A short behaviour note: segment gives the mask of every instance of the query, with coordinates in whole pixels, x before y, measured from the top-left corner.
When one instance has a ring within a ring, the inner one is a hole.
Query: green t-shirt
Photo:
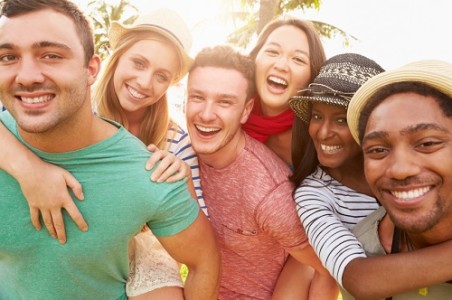
[[[0,299],[125,299],[125,285],[128,274],[128,242],[147,223],[156,236],[169,236],[180,232],[193,223],[199,213],[199,207],[191,197],[183,181],[172,183],[155,183],[150,181],[150,172],[145,170],[144,165],[150,154],[139,140],[122,127],[114,123],[120,128],[113,136],[96,144],[76,151],[61,153],[44,153],[27,145],[38,155],[45,160],[63,167],[72,173],[82,184],[85,197],[84,201],[74,200],[89,226],[88,232],[81,232],[67,215],[65,217],[68,242],[63,246],[55,239],[51,238],[46,230],[36,231],[31,225],[28,205],[16,180],[0,169]],[[0,116],[0,120],[23,142],[18,134],[15,122],[8,112],[2,112]]]

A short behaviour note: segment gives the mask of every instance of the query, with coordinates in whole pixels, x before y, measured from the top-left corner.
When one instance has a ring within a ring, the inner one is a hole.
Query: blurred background
[[[138,15],[162,7],[167,7],[175,10],[185,19],[191,30],[193,38],[192,57],[203,47],[224,43],[231,43],[247,52],[259,32],[266,23],[278,16],[293,16],[312,21],[320,35],[328,57],[345,52],[358,52],[375,60],[386,69],[391,69],[415,60],[424,59],[440,59],[452,62],[452,44],[449,31],[452,27],[450,15],[452,8],[452,1],[445,0],[426,1],[422,0],[251,0],[73,0],[93,20],[97,52],[104,58],[108,55],[108,40],[106,33],[112,21],[117,20],[130,24]],[[173,88],[170,94],[170,102],[177,119],[184,117],[178,114],[183,110],[184,89],[184,81],[179,85]]]

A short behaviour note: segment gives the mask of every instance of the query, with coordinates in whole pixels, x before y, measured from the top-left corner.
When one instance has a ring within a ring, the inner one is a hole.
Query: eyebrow
[[[40,42],[34,43],[32,46],[33,49],[47,48],[50,47],[58,48],[66,50],[70,50],[72,49],[68,46],[64,44],[50,41],[42,41]],[[4,44],[0,44],[0,49],[6,49],[13,50],[18,48],[17,46],[11,43],[2,43]]]
[[[220,98],[225,99],[223,98],[234,100],[238,99],[239,98],[235,95],[233,94],[221,93],[219,94],[215,94],[215,98]],[[199,89],[189,89],[188,92],[190,94],[205,94],[205,92],[203,90]]]
[[[305,55],[309,57],[309,53],[303,50],[297,49],[294,51]],[[269,45],[273,45],[275,46],[282,47],[279,43],[273,42],[270,41],[268,44]]]
[[[440,131],[446,133],[451,132],[448,129],[438,125],[439,124],[431,123],[421,123],[403,128],[400,132],[401,135],[405,135],[412,134],[423,131],[427,130],[431,130]],[[388,138],[389,134],[388,132],[384,131],[374,131],[364,136],[363,141],[363,143],[369,140]]]

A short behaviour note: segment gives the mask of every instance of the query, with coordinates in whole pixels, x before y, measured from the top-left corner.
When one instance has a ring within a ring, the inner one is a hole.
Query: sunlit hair
[[[235,70],[242,74],[247,81],[247,96],[246,101],[250,100],[255,95],[255,79],[254,62],[247,56],[241,53],[231,45],[220,45],[213,47],[207,47],[201,50],[197,55],[190,69],[189,74],[195,69],[199,67],[215,67]]]
[[[310,62],[311,77],[309,82],[312,82],[319,72],[326,59],[326,58],[323,46],[317,33],[314,29],[311,23],[300,19],[294,18],[287,18],[273,20],[265,26],[259,35],[256,43],[254,47],[249,54],[254,62],[259,52],[263,46],[266,42],[271,33],[275,30],[283,26],[293,26],[301,30],[306,34],[309,46]]]
[[[70,1],[64,0],[6,0],[0,1],[1,11],[1,16],[13,17],[38,11],[46,9],[50,9],[69,17],[74,23],[76,31],[85,52],[85,66],[87,66],[94,53],[94,45],[92,29],[88,20],[85,15],[81,12],[75,4]]]
[[[165,38],[155,33],[147,31],[133,31],[124,35],[119,42],[117,46],[107,59],[106,64],[94,90],[93,105],[99,115],[116,121],[120,123],[127,129],[130,127],[125,113],[120,103],[114,87],[114,74],[121,56],[133,45],[139,41],[147,39],[166,41]],[[165,149],[168,147],[167,142],[167,134],[170,126],[176,128],[178,127],[170,118],[166,92],[157,102],[147,107],[138,137],[142,141],[147,145],[152,144],[156,145],[161,149]]]

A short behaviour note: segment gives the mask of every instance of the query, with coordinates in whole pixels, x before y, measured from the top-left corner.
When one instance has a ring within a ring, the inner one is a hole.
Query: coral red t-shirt
[[[245,148],[231,165],[223,169],[214,169],[200,161],[201,171],[201,184],[205,200],[213,226],[219,238],[222,255],[222,269],[219,299],[270,299],[278,277],[288,255],[288,251],[303,248],[309,244],[296,211],[295,205],[292,195],[294,187],[288,178],[291,172],[287,165],[265,145],[246,135]]]

